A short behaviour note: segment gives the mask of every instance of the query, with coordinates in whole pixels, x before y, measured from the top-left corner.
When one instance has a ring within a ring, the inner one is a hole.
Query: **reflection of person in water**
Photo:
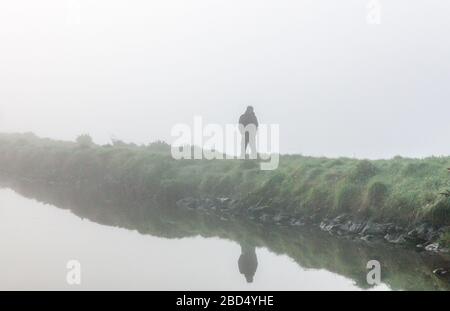
[[[238,262],[239,268],[240,273],[244,275],[248,283],[253,283],[254,279],[258,266],[258,263],[255,246],[241,245],[242,253],[240,257]]]

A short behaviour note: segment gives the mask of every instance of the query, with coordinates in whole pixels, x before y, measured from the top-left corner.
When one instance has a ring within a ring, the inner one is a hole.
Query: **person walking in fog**
[[[253,108],[252,106],[248,106],[246,112],[240,116],[239,121],[239,127],[242,138],[241,143],[241,158],[244,159],[246,158],[247,149],[250,145],[251,152],[250,159],[257,159],[256,136],[259,124]]]

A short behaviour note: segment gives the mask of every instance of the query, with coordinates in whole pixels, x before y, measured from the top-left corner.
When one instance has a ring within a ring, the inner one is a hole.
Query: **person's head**
[[[246,112],[249,113],[253,113],[254,111],[254,110],[253,106],[248,106]]]
[[[252,283],[254,282],[254,275],[250,274],[246,274],[245,276],[247,283],[251,284]]]

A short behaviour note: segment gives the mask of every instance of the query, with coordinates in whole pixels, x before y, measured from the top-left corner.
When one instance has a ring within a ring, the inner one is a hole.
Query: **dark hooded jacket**
[[[244,275],[248,283],[253,283],[254,279],[258,266],[258,261],[256,253],[255,247],[246,245],[241,245],[242,253],[238,261],[238,264],[240,273]]]
[[[241,116],[239,120],[239,124],[243,126],[244,128],[247,126],[252,124],[256,126],[257,129],[259,125],[259,124],[256,116],[253,109],[249,107],[246,112],[242,115]]]

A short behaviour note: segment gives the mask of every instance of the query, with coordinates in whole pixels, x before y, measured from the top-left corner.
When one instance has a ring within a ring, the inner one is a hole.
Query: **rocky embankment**
[[[224,221],[239,217],[244,217],[260,223],[269,225],[292,226],[315,226],[333,235],[349,237],[362,240],[369,243],[382,242],[408,247],[415,248],[419,251],[423,251],[443,253],[450,253],[449,249],[441,245],[440,241],[443,235],[450,232],[450,226],[439,227],[426,222],[402,226],[392,223],[378,223],[370,220],[354,219],[351,215],[345,214],[330,218],[313,215],[308,216],[300,215],[289,215],[274,211],[267,206],[261,206],[243,207],[238,201],[228,198],[199,199],[193,198],[185,198],[177,202],[177,208],[195,210],[202,213],[218,215]]]

